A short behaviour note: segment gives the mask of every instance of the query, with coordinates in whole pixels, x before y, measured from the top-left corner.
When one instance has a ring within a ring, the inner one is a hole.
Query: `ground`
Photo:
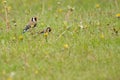
[[[120,0],[32,0],[34,1],[26,0],[1,0],[0,7],[0,80],[120,80],[120,40]],[[30,19],[35,16],[38,18],[37,27],[32,28],[23,34],[23,30]],[[48,26],[50,26],[52,30],[50,33],[44,34],[40,34],[38,33]]]

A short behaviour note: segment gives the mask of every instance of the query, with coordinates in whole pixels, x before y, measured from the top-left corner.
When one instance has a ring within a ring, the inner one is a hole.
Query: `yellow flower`
[[[67,26],[68,25],[67,21],[65,21],[63,22],[64,26]]]
[[[67,49],[69,48],[68,44],[64,44],[64,48]]]
[[[85,28],[88,28],[88,25],[86,23]]]
[[[61,9],[58,9],[58,12],[61,13],[63,12],[63,9],[59,8]]]
[[[48,32],[47,31],[44,35],[46,38],[48,36]]]
[[[100,26],[100,22],[99,21],[95,24],[98,26]]]
[[[13,37],[12,39],[13,41],[16,40],[16,37]]]
[[[100,8],[100,5],[98,4],[95,5],[96,8]]]
[[[12,77],[8,77],[8,79],[6,80],[13,80]]]
[[[21,34],[19,37],[19,40],[23,40],[23,36]]]
[[[58,1],[57,4],[60,5],[62,3]]]
[[[116,17],[119,18],[120,18],[120,13],[116,14]]]
[[[34,70],[36,71],[33,73],[38,74],[38,70]]]
[[[5,75],[6,73],[5,69],[4,71],[3,69],[2,74]]]
[[[9,11],[13,8],[10,6],[7,7],[8,11]]]
[[[41,25],[42,26],[46,25],[42,22]]]
[[[56,18],[58,18],[58,15],[55,15]]]
[[[100,36],[100,38],[104,39],[104,35],[103,32]]]

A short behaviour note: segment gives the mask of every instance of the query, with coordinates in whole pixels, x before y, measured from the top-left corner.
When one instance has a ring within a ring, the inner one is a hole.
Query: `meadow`
[[[0,80],[120,80],[120,35],[120,0],[32,0],[0,0]],[[22,33],[28,21],[35,16],[38,18],[37,27],[31,29],[22,35]],[[52,30],[49,34],[37,34],[48,26],[50,26]]]

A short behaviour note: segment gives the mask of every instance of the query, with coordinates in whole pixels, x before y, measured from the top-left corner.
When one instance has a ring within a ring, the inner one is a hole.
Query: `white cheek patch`
[[[34,18],[33,17],[33,22],[36,22]]]
[[[32,21],[35,22],[36,22],[35,18],[33,16]]]

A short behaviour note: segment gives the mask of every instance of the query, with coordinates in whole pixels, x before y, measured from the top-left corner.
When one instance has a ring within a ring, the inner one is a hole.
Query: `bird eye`
[[[31,20],[32,22],[34,18],[32,16]]]
[[[34,18],[36,22],[37,20],[36,16],[35,18]]]

